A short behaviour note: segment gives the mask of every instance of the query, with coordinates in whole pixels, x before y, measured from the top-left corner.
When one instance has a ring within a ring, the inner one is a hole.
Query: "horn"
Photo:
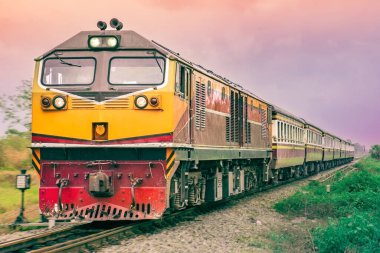
[[[112,18],[110,21],[110,25],[112,28],[116,28],[120,23],[120,21],[116,18]]]
[[[118,27],[117,25],[116,30],[118,30],[118,31],[122,29],[123,27],[123,23],[121,22],[119,22]]]
[[[97,27],[101,30],[105,30],[107,28],[107,24],[103,21],[98,21],[97,23]]]

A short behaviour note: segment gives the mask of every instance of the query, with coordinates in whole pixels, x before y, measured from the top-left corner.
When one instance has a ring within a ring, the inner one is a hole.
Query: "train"
[[[119,20],[113,18],[110,22],[111,29],[107,29],[107,23],[99,21],[97,25],[100,30],[82,31],[35,59],[35,69],[32,87],[32,164],[40,179],[39,196],[39,205],[42,215],[48,219],[61,220],[75,219],[93,221],[158,219],[167,213],[174,212],[190,207],[223,200],[294,178],[303,177],[352,161],[355,149],[351,143],[260,98],[241,86],[193,62],[155,41],[147,39],[134,31],[122,29],[123,25]]]

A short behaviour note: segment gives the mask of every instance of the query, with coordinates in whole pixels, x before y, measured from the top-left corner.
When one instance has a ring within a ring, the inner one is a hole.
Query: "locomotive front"
[[[43,215],[57,219],[119,220],[150,219],[161,217],[167,206],[166,199],[168,184],[165,175],[171,161],[171,148],[173,128],[174,80],[169,77],[175,75],[172,67],[173,63],[168,57],[169,53],[159,48],[155,44],[132,31],[119,31],[120,23],[113,20],[116,30],[104,30],[104,23],[100,25],[101,31],[81,32],[35,60],[36,66],[32,95],[32,143],[33,165],[40,176],[40,208]]]

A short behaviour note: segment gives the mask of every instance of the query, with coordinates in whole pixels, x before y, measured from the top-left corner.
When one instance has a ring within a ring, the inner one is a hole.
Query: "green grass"
[[[275,204],[274,207],[280,213],[293,217],[300,216],[328,221],[328,226],[315,228],[313,232],[315,243],[320,252],[380,252],[380,161],[368,157],[361,160],[354,166],[360,170],[352,173],[342,179],[342,175],[336,175],[341,180],[331,183],[331,193],[326,193],[326,186],[317,182],[313,182],[303,188],[290,197]]]
[[[12,211],[19,209],[21,201],[21,192],[15,188],[15,181],[16,175],[20,173],[17,171],[0,171],[0,214]],[[32,181],[31,188],[25,191],[25,206],[36,204],[38,203],[38,179],[36,175],[32,175]],[[35,172],[29,171],[27,172],[33,174]]]

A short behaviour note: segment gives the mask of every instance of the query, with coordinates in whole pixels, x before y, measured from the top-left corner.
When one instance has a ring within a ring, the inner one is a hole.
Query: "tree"
[[[8,129],[13,129],[21,127],[28,131],[32,130],[31,129],[31,94],[32,80],[22,80],[22,84],[16,87],[17,93],[16,95],[8,95],[10,96],[2,95],[0,98],[0,109],[4,114],[4,119],[9,125]]]
[[[380,160],[380,145],[375,145],[371,147],[370,151],[369,151],[372,158]]]

